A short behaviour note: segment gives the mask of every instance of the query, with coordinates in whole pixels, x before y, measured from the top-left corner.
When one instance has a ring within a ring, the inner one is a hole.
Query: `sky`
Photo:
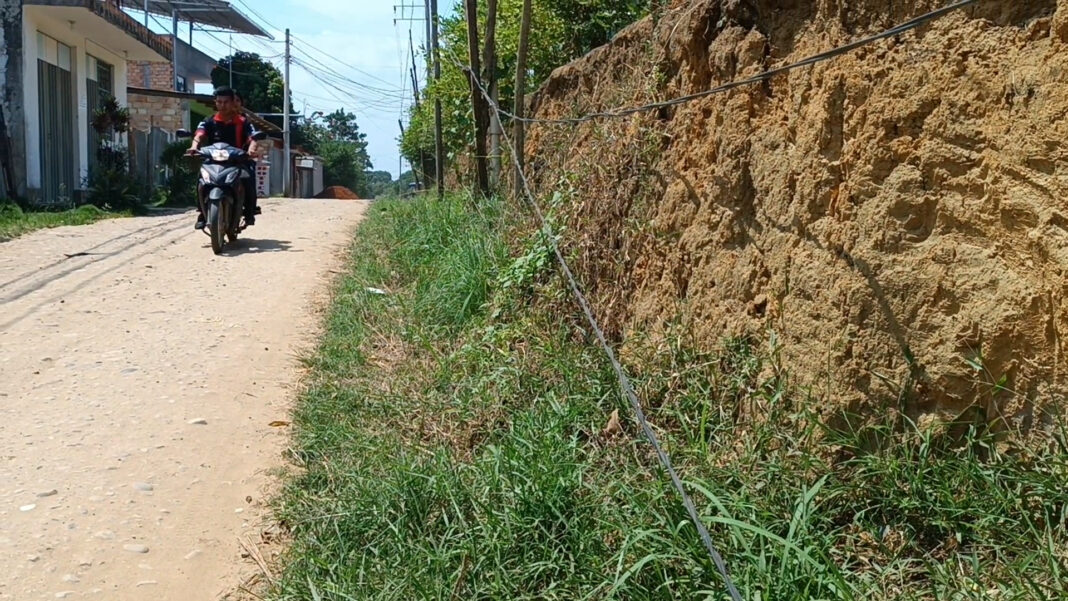
[[[332,112],[340,108],[357,115],[360,130],[366,134],[369,154],[375,170],[388,170],[395,179],[398,175],[398,118],[403,119],[406,126],[408,110],[412,102],[412,82],[408,73],[412,60],[409,48],[409,29],[416,48],[420,87],[425,83],[425,62],[420,54],[426,31],[423,0],[229,0],[234,7],[274,35],[274,40],[244,35],[233,35],[233,51],[256,52],[283,70],[285,29],[289,27],[292,39],[291,93],[296,110],[310,116],[314,111]],[[229,34],[212,29],[205,31],[194,29],[193,45],[215,59],[229,55]],[[170,28],[170,21],[162,19],[151,27],[158,32]],[[179,25],[179,36],[188,42],[188,23]],[[439,0],[439,8],[444,12],[452,8],[453,0]],[[409,170],[406,161],[401,169]]]

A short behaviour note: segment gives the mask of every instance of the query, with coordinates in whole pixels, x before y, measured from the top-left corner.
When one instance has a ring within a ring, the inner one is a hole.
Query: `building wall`
[[[160,90],[174,90],[173,64],[165,62],[129,61],[128,66],[129,80],[131,86]]]
[[[155,126],[172,133],[178,129],[190,127],[187,101],[175,98],[152,97],[138,94],[131,94],[129,104],[132,130],[149,132]],[[131,86],[159,90],[174,90],[173,64],[165,62],[128,61],[128,78]]]
[[[21,0],[0,0],[0,87],[0,105],[10,141],[12,165],[18,195],[25,195],[26,160],[24,100],[24,89],[22,84],[23,64],[23,39],[22,4]],[[0,197],[5,194],[0,189]]]
[[[125,58],[110,51],[103,45],[106,41],[97,42],[88,39],[76,29],[72,29],[70,24],[52,19],[47,16],[47,7],[24,7],[23,12],[22,44],[23,48],[24,139],[26,151],[26,187],[28,192],[41,187],[39,94],[37,61],[42,51],[38,46],[38,31],[72,48],[72,70],[76,104],[76,123],[74,138],[77,150],[75,157],[78,173],[78,187],[88,178],[89,159],[87,143],[87,131],[90,118],[88,107],[86,77],[87,53],[113,65],[114,95],[121,106],[128,106],[127,81],[127,66]]]
[[[185,107],[185,102],[180,99],[149,96],[138,94],[129,94],[130,130],[149,132],[156,126],[170,133],[182,128],[188,128],[188,111]]]

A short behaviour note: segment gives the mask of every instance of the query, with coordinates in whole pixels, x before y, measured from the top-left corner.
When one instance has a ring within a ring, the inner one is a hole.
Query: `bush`
[[[91,125],[99,136],[98,147],[95,149],[97,164],[91,171],[87,188],[87,202],[101,209],[113,211],[139,210],[144,206],[145,189],[129,172],[129,162],[126,149],[113,142],[115,134],[127,132],[129,123],[128,109],[121,107],[115,98],[109,96],[100,109],[94,112]]]
[[[166,146],[161,155],[161,162],[170,172],[166,187],[161,189],[162,203],[166,206],[175,206],[179,207],[194,206],[196,202],[195,192],[198,174],[194,163],[184,157],[185,151],[190,147],[186,141],[176,141]]]
[[[99,208],[112,211],[138,210],[144,206],[145,188],[129,173],[127,156],[124,149],[102,145],[97,151],[98,164],[88,179],[87,203]]]

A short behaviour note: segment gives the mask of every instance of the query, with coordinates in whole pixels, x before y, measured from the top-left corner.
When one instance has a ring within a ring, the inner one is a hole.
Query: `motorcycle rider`
[[[187,154],[196,155],[202,145],[222,142],[238,148],[243,148],[253,157],[256,146],[253,137],[255,131],[251,123],[241,113],[235,98],[236,94],[233,89],[226,87],[215,89],[214,94],[217,112],[214,116],[200,123]],[[254,178],[250,178],[245,184],[245,225],[250,226],[255,225],[256,195]],[[206,226],[202,205],[198,202],[198,213],[195,228],[199,230]],[[254,177],[254,171],[250,174]]]
[[[251,180],[252,192],[251,196],[252,216],[259,215],[261,211],[257,204],[258,195],[257,190],[257,179],[256,160],[251,161]],[[238,106],[238,112],[244,116],[244,101],[240,92],[234,89],[234,98]]]

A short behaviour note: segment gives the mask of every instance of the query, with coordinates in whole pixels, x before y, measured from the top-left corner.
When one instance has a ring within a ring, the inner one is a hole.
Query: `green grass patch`
[[[268,593],[275,600],[495,599],[726,599],[725,590],[693,527],[621,398],[614,376],[581,325],[554,271],[544,238],[521,235],[500,203],[453,196],[442,202],[421,198],[375,202],[352,247],[351,270],[338,285],[321,347],[309,358],[310,376],[295,415],[294,466],[275,509],[293,537],[278,584]],[[748,340],[729,340],[713,353],[695,352],[683,333],[631,356],[638,391],[746,600],[866,599],[1047,599],[1064,597],[1068,535],[1068,457],[1063,434],[1035,434],[1011,443],[974,428],[954,438],[915,426],[889,412],[886,419],[848,420],[832,431],[812,410],[821,404],[795,388],[776,363],[777,350]],[[615,409],[622,416],[620,433],[603,431]]]
[[[25,212],[15,204],[1,204],[0,209],[0,242],[10,240],[21,235],[40,229],[72,225],[86,225],[104,219],[119,217],[130,216],[130,212],[120,213],[106,212],[92,205],[88,205],[60,212],[33,211]]]

